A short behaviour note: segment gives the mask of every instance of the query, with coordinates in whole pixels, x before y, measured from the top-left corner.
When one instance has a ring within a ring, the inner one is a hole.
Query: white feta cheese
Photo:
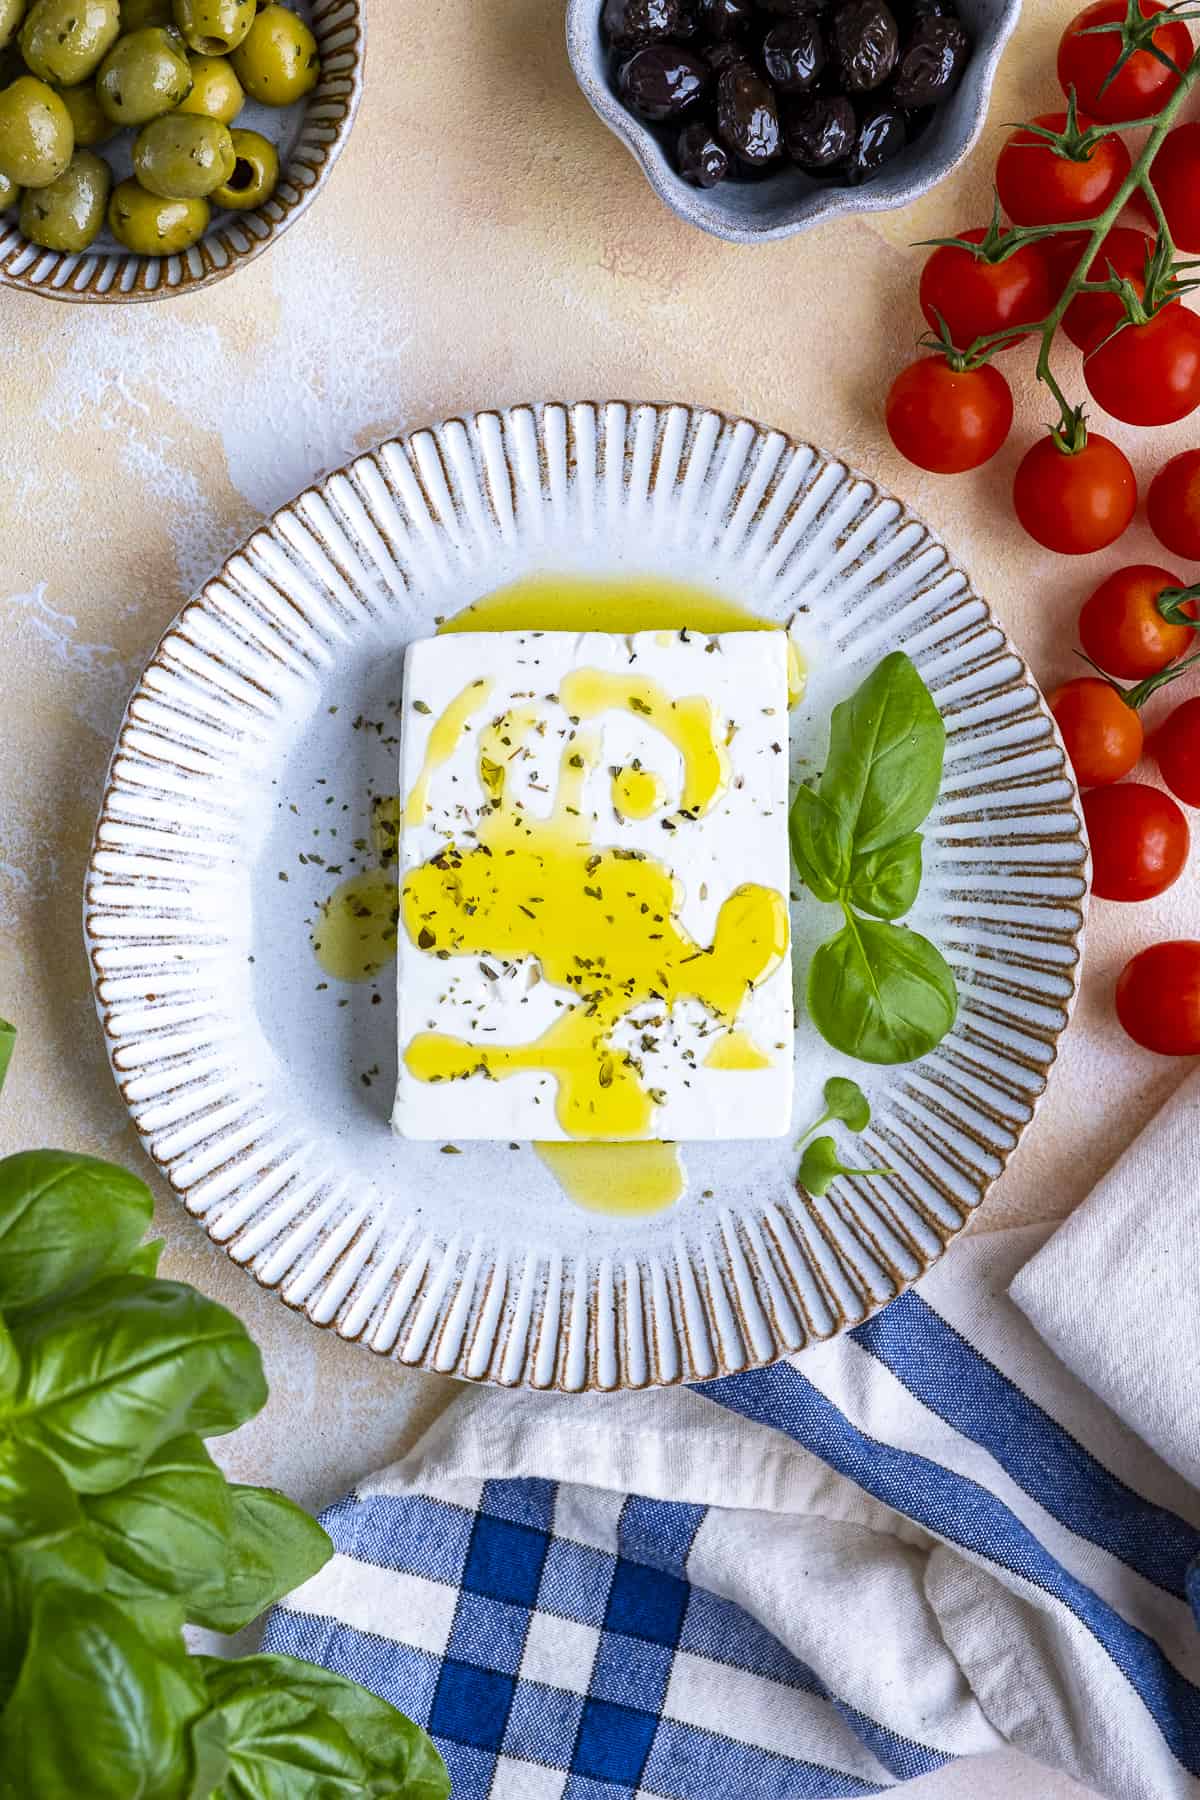
[[[789,878],[787,641],[783,631],[704,634],[654,631],[630,635],[514,632],[449,635],[413,644],[407,653],[400,771],[399,1078],[393,1124],[405,1136],[424,1139],[741,1138],[782,1136],[791,1124],[793,1014],[787,912]]]

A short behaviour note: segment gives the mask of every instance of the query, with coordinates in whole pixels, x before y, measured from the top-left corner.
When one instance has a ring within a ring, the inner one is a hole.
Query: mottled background
[[[681,226],[651,195],[633,162],[580,99],[566,61],[558,0],[402,6],[381,0],[372,9],[366,95],[355,132],[320,201],[266,257],[208,292],[147,307],[66,306],[0,288],[0,1010],[20,1027],[19,1049],[0,1110],[0,1151],[49,1143],[123,1160],[150,1175],[105,1065],[80,938],[80,889],[103,773],[126,697],[160,633],[193,590],[262,518],[312,480],[383,436],[465,409],[546,397],[699,402],[746,414],[823,444],[898,492],[943,535],[1047,684],[1072,672],[1076,608],[1095,581],[1120,561],[1156,558],[1141,522],[1115,553],[1074,563],[1042,554],[1013,527],[1006,496],[1015,464],[1050,408],[1024,375],[1011,445],[988,470],[948,481],[921,475],[898,460],[880,426],[881,397],[918,336],[916,240],[984,222],[1002,124],[1054,105],[1053,51],[1071,0],[1026,0],[1025,19],[1003,62],[985,140],[961,172],[909,211],[838,223],[763,250],[724,245]],[[164,1193],[158,1223],[170,1243],[164,1266],[235,1307],[265,1348],[273,1395],[265,1414],[222,1447],[230,1470],[320,1505],[410,1441],[454,1391],[440,1378],[403,1372],[308,1325],[234,1269]],[[1091,918],[1084,994],[1044,1108],[977,1227],[1063,1216],[1185,1074],[1183,1065],[1145,1056],[1122,1038],[1110,1011],[1114,976],[1134,948],[1193,929],[1199,881],[1193,872],[1160,902],[1129,910],[1098,904]],[[923,1800],[1078,1795],[1009,1758],[917,1783]],[[1115,428],[1145,483],[1165,456],[1200,440],[1195,424],[1152,436]],[[1065,345],[1062,367],[1078,388],[1077,358]]]

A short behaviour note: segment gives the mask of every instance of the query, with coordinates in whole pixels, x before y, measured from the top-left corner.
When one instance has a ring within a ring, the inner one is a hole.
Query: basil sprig
[[[910,1063],[931,1050],[952,1028],[958,1008],[954,974],[930,940],[895,923],[914,905],[922,877],[922,825],[936,801],[942,777],[946,730],[932,697],[908,655],[895,651],[878,664],[856,692],[832,710],[828,758],[818,785],[799,788],[789,819],[792,854],[799,877],[818,900],[841,906],[843,927],[815,951],[807,977],[807,1006],[815,1026],[832,1046],[859,1060],[879,1064]]]
[[[282,1494],[227,1482],[202,1440],[233,1430],[260,1410],[268,1395],[259,1352],[236,1316],[186,1285],[155,1277],[159,1245],[140,1243],[153,1208],[149,1189],[132,1175],[96,1160],[46,1150],[0,1160],[0,1800],[85,1794],[89,1800],[385,1800],[447,1800],[447,1769],[426,1734],[387,1703],[340,1676],[284,1656],[225,1661],[189,1655],[181,1632],[186,1621],[233,1633],[322,1567],[333,1548],[322,1528]]]

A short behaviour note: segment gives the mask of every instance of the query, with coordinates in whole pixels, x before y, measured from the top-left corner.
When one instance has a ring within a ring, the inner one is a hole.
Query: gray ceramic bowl
[[[600,33],[601,0],[567,0],[567,49],[578,83],[598,115],[638,159],[653,189],[680,217],[710,233],[737,242],[750,243],[785,237],[839,215],[892,209],[908,204],[940,182],[970,151],[983,128],[996,66],[1019,17],[1022,0],[959,0],[959,13],[973,40],[972,56],[960,86],[917,142],[906,149],[872,181],[856,189],[822,184],[790,165],[757,183],[726,183],[704,192],[681,179],[656,133],[623,106],[611,78],[609,53]]]

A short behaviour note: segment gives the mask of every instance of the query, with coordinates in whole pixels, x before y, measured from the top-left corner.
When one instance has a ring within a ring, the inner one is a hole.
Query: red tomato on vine
[[[1178,250],[1193,255],[1200,253],[1200,121],[1192,121],[1169,132],[1151,167],[1150,174]]]
[[[1119,979],[1116,992],[1116,1011],[1126,1033],[1143,1048],[1160,1054],[1189,1056],[1200,1054],[1200,940],[1177,940],[1153,945],[1133,958],[1126,966]]]
[[[1097,677],[1082,677],[1064,684],[1050,696],[1049,703],[1080,786],[1093,787],[1115,783],[1131,772],[1141,758],[1145,733],[1138,713],[1109,682]]]
[[[1001,151],[996,168],[996,185],[1003,208],[1011,220],[1020,225],[1033,226],[1088,220],[1100,215],[1115,196],[1131,170],[1130,155],[1121,137],[1109,134],[1086,146],[1080,144],[1073,152],[1025,126],[1011,134]],[[1042,132],[1071,135],[1072,122],[1068,113],[1041,114],[1031,123]],[[1081,113],[1074,121],[1076,139],[1086,133],[1094,122]]]
[[[1179,805],[1168,795],[1146,784],[1126,782],[1093,790],[1085,795],[1082,805],[1093,857],[1092,894],[1098,898],[1131,903],[1156,897],[1176,882],[1186,863],[1190,841],[1188,823]]]
[[[909,365],[894,381],[886,402],[886,425],[896,447],[911,463],[935,473],[961,473],[979,466],[997,453],[1008,435],[1013,415],[1012,394],[1003,376],[989,365],[955,369],[944,355],[930,355]]]
[[[1200,807],[1200,695],[1185,701],[1170,714],[1151,739],[1150,748],[1165,783],[1175,796],[1189,806]]]
[[[1074,91],[1079,108],[1101,122],[1129,122],[1149,118],[1161,111],[1178,89],[1181,71],[1186,68],[1194,52],[1188,25],[1172,17],[1158,0],[1139,0],[1143,21],[1164,17],[1161,26],[1148,25],[1138,36],[1131,54],[1127,55],[1123,28],[1129,12],[1126,0],[1095,0],[1068,24],[1059,45],[1057,68],[1064,94]],[[1174,69],[1164,64],[1149,46],[1174,63]]]
[[[966,351],[976,339],[1013,327],[1035,324],[1050,312],[1054,303],[1048,264],[1036,243],[1021,247],[1004,256],[979,254],[961,246],[986,244],[992,234],[980,228],[960,233],[961,244],[943,244],[933,250],[921,275],[919,298],[924,315],[933,332],[938,333],[941,318],[956,349]],[[996,346],[1005,351],[1017,345],[1023,333],[1014,330],[1012,337]],[[1006,233],[999,233],[997,251],[1001,251]]]
[[[1112,417],[1129,424],[1145,427],[1162,426],[1182,420],[1200,406],[1200,315],[1181,305],[1166,305],[1143,323],[1128,323],[1085,357],[1084,380],[1093,398]]]
[[[1190,621],[1196,618],[1196,600],[1183,598],[1188,592],[1180,578],[1155,565],[1137,564],[1117,569],[1100,584],[1084,604],[1079,619],[1080,643],[1090,660],[1109,675],[1137,682],[1162,671],[1200,641]],[[1178,595],[1180,619],[1168,617],[1162,607],[1175,612],[1169,601]]]
[[[1132,520],[1137,505],[1137,485],[1133,470],[1123,452],[1111,441],[1092,432],[1078,451],[1064,449],[1056,437],[1046,436],[1032,447],[1018,468],[1013,487],[1013,501],[1018,520],[1031,537],[1046,548],[1067,555],[1087,554],[1106,547],[1122,535]]]
[[[1147,506],[1149,524],[1162,544],[1174,554],[1187,559],[1200,560],[1200,448],[1182,452],[1171,460],[1156,474],[1149,491]]]

